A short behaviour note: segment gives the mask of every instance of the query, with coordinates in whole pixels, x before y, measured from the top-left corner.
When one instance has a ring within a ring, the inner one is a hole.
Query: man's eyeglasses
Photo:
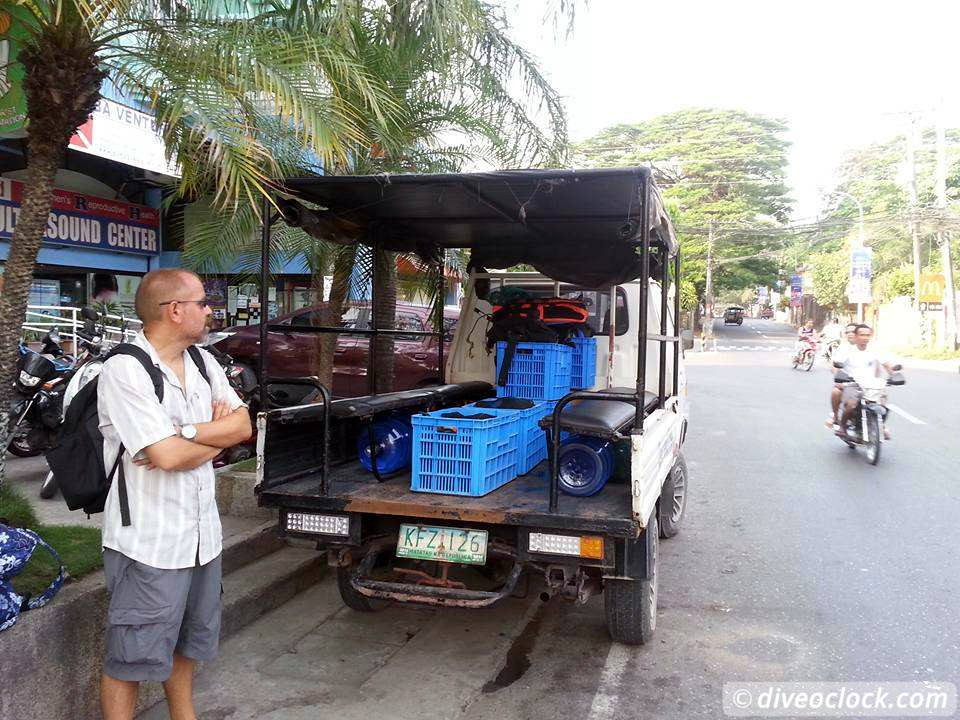
[[[176,303],[186,304],[187,303],[193,303],[198,305],[199,307],[204,308],[208,306],[209,302],[207,298],[204,298],[199,300],[172,300],[158,303],[159,307],[160,306]]]

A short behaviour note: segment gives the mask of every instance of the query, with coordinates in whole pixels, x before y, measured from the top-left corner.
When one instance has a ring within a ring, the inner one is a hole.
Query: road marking
[[[928,423],[919,419],[891,403],[888,403],[887,407],[892,410],[899,415],[903,417],[913,424],[924,425]]]
[[[597,691],[594,697],[587,720],[607,720],[615,717],[618,698],[618,690],[630,656],[628,647],[614,642],[610,648],[600,678]]]
[[[763,351],[786,352],[792,352],[794,347],[783,345],[779,346],[763,345],[753,345],[755,346],[746,345],[742,346],[738,345],[717,345],[714,349],[718,351]]]

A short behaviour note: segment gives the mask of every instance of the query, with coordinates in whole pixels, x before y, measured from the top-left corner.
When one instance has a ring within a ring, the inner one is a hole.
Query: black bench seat
[[[434,405],[452,406],[461,405],[494,396],[493,386],[489,383],[476,381],[462,383],[434,386],[381,394],[339,399],[332,401],[330,411],[332,417],[341,419],[352,418],[369,418],[388,411],[416,408],[424,408]]]
[[[561,430],[609,438],[624,430],[633,423],[635,416],[635,407],[632,400],[623,401],[579,399],[572,401],[563,408],[560,421]],[[645,392],[645,415],[656,408],[658,400],[657,393]],[[603,391],[632,395],[636,389],[630,388],[618,387]],[[540,424],[543,429],[551,428],[552,414],[542,419]]]

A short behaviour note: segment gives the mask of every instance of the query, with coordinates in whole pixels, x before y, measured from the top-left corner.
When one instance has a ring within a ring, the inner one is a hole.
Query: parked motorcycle
[[[19,457],[31,457],[41,454],[50,440],[50,433],[59,423],[59,409],[64,375],[52,359],[45,355],[28,350],[21,354],[18,364],[18,372],[15,378],[15,401],[11,410],[7,445],[4,449]]]
[[[886,442],[884,426],[888,411],[887,404],[887,386],[901,386],[905,384],[900,365],[895,365],[889,378],[871,378],[858,383],[841,369],[835,376],[835,381],[859,389],[859,400],[846,425],[837,434],[852,450],[862,446],[865,451],[865,458],[869,464],[876,465],[879,461],[882,445]],[[837,363],[836,367],[843,367]]]
[[[807,337],[802,337],[801,340],[802,345],[794,355],[792,359],[794,369],[801,368],[809,372],[813,366],[816,354],[817,347],[817,343]]]

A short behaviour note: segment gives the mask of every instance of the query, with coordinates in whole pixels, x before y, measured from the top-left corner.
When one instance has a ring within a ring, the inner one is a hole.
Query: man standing
[[[112,468],[122,442],[130,525],[122,525],[118,483],[113,483],[105,505],[103,533],[104,567],[110,599],[106,635],[106,655],[101,683],[101,699],[105,720],[132,720],[140,681],[163,682],[172,720],[193,720],[192,681],[194,662],[215,658],[219,641],[222,532],[216,502],[212,460],[219,452],[251,437],[250,416],[212,355],[201,351],[209,384],[186,349],[206,339],[209,309],[200,277],[184,270],[164,269],[145,275],[134,299],[143,328],[132,343],[144,350],[163,376],[163,401],[159,401],[150,377],[137,358],[123,355],[110,358],[103,366],[98,388],[99,423],[104,439],[104,467]]]

